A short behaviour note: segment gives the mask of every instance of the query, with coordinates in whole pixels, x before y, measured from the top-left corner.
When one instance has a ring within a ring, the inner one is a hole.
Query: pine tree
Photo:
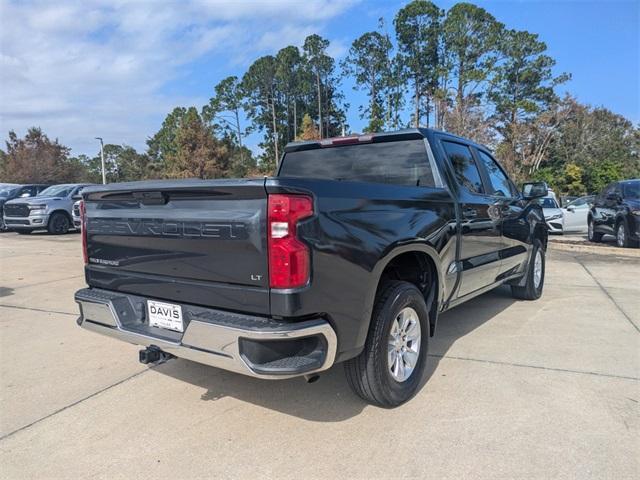
[[[305,114],[302,120],[301,129],[301,134],[295,139],[299,141],[318,140],[320,139],[320,135],[317,126],[309,114]]]
[[[217,178],[225,176],[228,169],[228,156],[226,148],[213,136],[211,130],[205,123],[195,107],[189,107],[176,133],[175,143],[176,153],[168,159],[168,173],[171,177],[182,178]]]

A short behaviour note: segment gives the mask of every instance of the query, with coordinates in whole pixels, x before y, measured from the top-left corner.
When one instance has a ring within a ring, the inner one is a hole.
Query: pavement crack
[[[22,289],[32,287],[39,286],[62,281],[71,280],[77,278],[83,278],[85,274],[79,274],[73,276],[56,279],[50,280],[48,281],[38,282],[30,284],[21,285],[14,287],[14,290]]]
[[[112,388],[116,387],[145,373],[153,369],[153,367],[150,367],[103,388],[72,403],[61,408],[13,431],[0,437],[0,442],[14,435],[56,415],[98,395]]]
[[[2,304],[0,302],[0,308],[4,307],[7,308],[11,308],[23,310],[34,311],[48,313],[53,313],[71,316],[78,316],[78,313],[73,313],[53,310],[49,310],[29,307],[17,306],[18,305]]]
[[[640,378],[620,375],[586,371],[567,369],[526,364],[499,361],[456,356],[432,354],[427,354],[428,357],[451,359],[498,365],[515,367],[520,368],[528,368],[549,371],[586,375],[610,378],[614,378],[637,381],[640,381]]]
[[[627,320],[635,329],[640,334],[640,328],[629,316],[622,308],[618,303],[610,294],[607,289],[603,286],[578,256],[574,256],[575,259],[584,269],[600,288]]]

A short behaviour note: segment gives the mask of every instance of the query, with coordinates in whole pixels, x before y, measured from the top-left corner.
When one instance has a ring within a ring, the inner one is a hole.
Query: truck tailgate
[[[86,271],[88,284],[97,287],[156,298],[199,305],[269,314],[269,305],[266,218],[267,198],[263,179],[257,180],[190,180],[135,182],[92,188],[85,196],[87,223],[87,249],[89,261]]]

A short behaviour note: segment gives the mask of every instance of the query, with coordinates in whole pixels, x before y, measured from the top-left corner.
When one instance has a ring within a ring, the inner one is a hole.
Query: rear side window
[[[406,141],[386,142],[313,149],[287,153],[284,157],[279,176],[286,177],[309,178],[389,184],[411,186],[435,186],[423,139]]]
[[[631,182],[624,184],[624,198],[631,199],[640,199],[640,181],[634,181],[636,182]]]
[[[454,170],[458,183],[475,193],[483,193],[483,188],[480,174],[469,147],[458,143],[442,141],[442,144]]]
[[[512,197],[514,190],[511,183],[506,175],[494,159],[483,151],[475,149],[476,150],[481,161],[484,164],[494,191],[492,195],[506,197]]]
[[[568,203],[566,207],[580,207],[584,206],[588,204],[588,198],[584,197],[585,198],[579,198]]]

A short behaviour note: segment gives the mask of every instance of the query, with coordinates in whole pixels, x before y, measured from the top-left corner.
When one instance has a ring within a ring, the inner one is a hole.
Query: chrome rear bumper
[[[286,323],[264,318],[237,314],[181,304],[186,321],[184,334],[149,326],[145,321],[146,298],[98,289],[82,289],[74,297],[80,308],[78,323],[83,328],[130,343],[146,347],[155,346],[172,355],[238,373],[267,379],[282,379],[319,372],[331,367],[336,356],[337,340],[334,330],[325,319],[315,319],[292,323]]]

